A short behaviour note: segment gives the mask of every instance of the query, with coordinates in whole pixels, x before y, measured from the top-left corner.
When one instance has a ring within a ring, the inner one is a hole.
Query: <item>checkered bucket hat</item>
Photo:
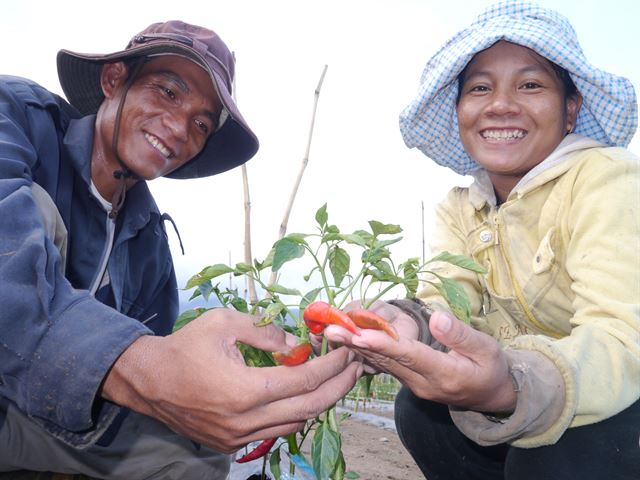
[[[400,129],[406,145],[411,148],[416,147],[437,163],[464,175],[481,168],[465,151],[458,135],[458,121],[456,111],[456,100],[458,93],[458,76],[474,55],[499,41],[504,40],[527,47],[567,70],[584,99],[573,131],[612,146],[627,146],[636,131],[638,120],[636,95],[630,81],[598,69],[591,65],[584,56],[575,32],[567,19],[556,12],[528,2],[510,1],[496,4],[486,9],[470,26],[448,40],[428,62],[423,72],[418,95],[400,114]]]

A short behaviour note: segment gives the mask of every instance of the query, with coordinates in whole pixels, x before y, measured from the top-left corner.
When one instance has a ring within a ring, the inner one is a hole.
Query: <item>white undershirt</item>
[[[100,287],[109,284],[109,276],[107,270],[107,265],[111,252],[113,244],[115,229],[115,219],[110,218],[108,214],[112,208],[112,204],[102,197],[94,183],[91,180],[90,188],[91,194],[99,201],[106,214],[106,238],[102,256],[100,263],[100,267],[95,277],[89,290],[92,295],[94,295]]]

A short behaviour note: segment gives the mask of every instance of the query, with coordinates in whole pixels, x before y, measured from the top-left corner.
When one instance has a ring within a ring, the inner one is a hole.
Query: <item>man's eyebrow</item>
[[[179,75],[174,72],[167,70],[163,70],[156,73],[166,78],[177,85],[182,91],[188,94],[192,92],[189,87]]]

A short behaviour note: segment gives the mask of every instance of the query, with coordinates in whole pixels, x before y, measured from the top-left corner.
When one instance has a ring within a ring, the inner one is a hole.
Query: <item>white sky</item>
[[[152,22],[179,19],[209,27],[219,33],[237,57],[237,93],[241,111],[261,141],[261,150],[248,164],[252,206],[253,256],[262,260],[275,240],[288,198],[305,151],[313,102],[313,93],[324,65],[329,65],[318,107],[310,159],[289,223],[288,232],[310,232],[314,227],[314,212],[327,201],[330,221],[346,232],[365,227],[370,219],[402,225],[405,239],[393,250],[399,261],[422,254],[421,201],[425,206],[425,235],[429,236],[433,207],[454,184],[468,185],[469,180],[436,165],[416,150],[406,149],[398,131],[398,114],[415,94],[424,64],[446,39],[469,24],[491,0],[294,0],[122,1],[3,1],[0,18],[0,40],[3,46],[0,73],[29,77],[61,95],[54,58],[61,47],[81,52],[105,53],[123,49],[129,38]],[[169,213],[177,223],[187,252],[181,256],[176,236],[169,230],[180,287],[188,277],[208,264],[243,261],[243,198],[240,168],[211,178],[193,181],[159,180],[150,183],[161,210]],[[548,0],[538,2],[556,9],[568,17],[575,28],[588,59],[598,67],[629,78],[640,92],[640,63],[638,59],[640,4],[635,0]],[[629,149],[640,154],[640,141],[637,134]]]

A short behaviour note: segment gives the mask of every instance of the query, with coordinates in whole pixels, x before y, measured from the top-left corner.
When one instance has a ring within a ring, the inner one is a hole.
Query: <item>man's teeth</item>
[[[481,133],[484,138],[496,139],[501,140],[507,140],[517,138],[523,138],[526,134],[523,130],[515,129],[510,130],[486,130]]]
[[[162,153],[165,157],[169,157],[171,154],[170,150],[161,143],[158,138],[152,135],[145,133],[145,137],[152,146]]]

